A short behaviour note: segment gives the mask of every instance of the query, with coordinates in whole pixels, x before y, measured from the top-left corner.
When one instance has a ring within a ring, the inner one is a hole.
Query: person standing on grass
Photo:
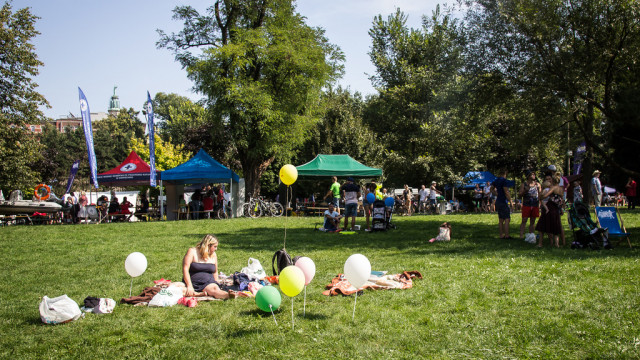
[[[562,227],[561,218],[561,210],[563,203],[563,187],[559,185],[561,177],[557,174],[553,177],[549,174],[545,176],[545,181],[550,180],[552,184],[548,190],[544,190],[541,196],[542,199],[548,198],[547,205],[548,211],[546,211],[538,222],[536,228],[540,233],[538,247],[542,247],[544,233],[548,234],[551,241],[552,246],[559,247],[559,241]]]
[[[345,211],[344,218],[345,216],[344,226],[344,230],[348,230],[348,223],[350,217],[351,219],[351,230],[354,230],[355,222],[356,217],[358,208],[358,199],[361,195],[360,187],[354,183],[354,179],[352,177],[348,177],[346,184],[342,188],[342,194],[345,204]]]
[[[636,183],[633,178],[629,177],[628,181],[626,185],[625,195],[627,199],[628,207],[628,209],[635,209],[637,192],[636,191],[637,184]]]
[[[328,197],[332,196],[329,202],[333,204],[335,207],[339,215],[340,211],[340,185],[337,180],[337,176],[333,176],[332,179],[332,183],[329,190],[325,196],[324,199],[326,201]]]
[[[429,199],[429,205],[430,207],[434,213],[437,211],[437,196],[442,193],[440,191],[436,189],[437,184],[436,181],[432,181],[430,188]]]
[[[499,177],[494,180],[491,184],[491,192],[496,195],[496,207],[499,219],[499,230],[500,238],[507,239],[511,239],[509,234],[510,214],[510,209],[509,204],[511,199],[506,180],[507,172],[506,170],[502,170],[498,173]]]
[[[367,232],[371,231],[370,224],[371,226],[370,217],[371,219],[372,203],[368,203],[367,196],[370,192],[371,193],[375,196],[375,192],[377,188],[375,181],[372,181],[371,183],[366,186],[365,185],[365,190],[363,198],[363,206],[365,214],[366,221],[366,225],[365,230]]]
[[[425,210],[427,202],[427,197],[429,194],[429,190],[427,190],[425,185],[421,185],[421,189],[419,191],[419,211],[423,213],[425,212]]]
[[[535,228],[535,223],[539,215],[541,187],[536,178],[535,172],[527,170],[526,181],[522,183],[518,194],[522,199],[522,222],[520,228],[520,238],[523,238],[527,220],[530,218],[529,233],[533,233]]]
[[[599,178],[601,173],[599,170],[595,170],[592,175],[593,176],[591,180],[591,189],[595,206],[599,207],[601,205],[602,197],[602,186]]]

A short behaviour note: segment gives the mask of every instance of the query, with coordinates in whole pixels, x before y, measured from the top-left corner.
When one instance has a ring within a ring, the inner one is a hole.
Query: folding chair
[[[627,239],[628,244],[631,249],[630,237],[630,233],[627,232],[624,226],[623,220],[618,211],[616,207],[595,207],[595,212],[599,227],[607,228],[609,236],[615,236]],[[621,239],[618,243],[623,240]]]

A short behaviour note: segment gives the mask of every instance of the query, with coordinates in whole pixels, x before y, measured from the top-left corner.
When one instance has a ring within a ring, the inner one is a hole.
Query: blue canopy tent
[[[491,172],[487,171],[471,171],[466,173],[464,177],[466,183],[460,186],[464,190],[474,189],[476,184],[483,186],[488,182],[492,182],[497,178]]]
[[[200,149],[198,153],[192,158],[186,162],[176,167],[162,172],[161,177],[162,181],[175,186],[182,186],[186,184],[213,183],[230,183],[231,205],[235,212],[237,205],[237,201],[234,202],[233,183],[236,183],[236,192],[240,181],[239,176],[231,170],[214,159],[208,154],[204,150]],[[167,206],[170,207],[169,197],[177,197],[177,189],[173,189],[171,196],[167,188]],[[170,206],[175,208],[177,211],[177,206]],[[172,205],[177,205],[177,201]]]

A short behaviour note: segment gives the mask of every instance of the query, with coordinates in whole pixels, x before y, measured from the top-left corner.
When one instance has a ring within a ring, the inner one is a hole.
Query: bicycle
[[[256,218],[264,215],[269,216],[280,217],[284,213],[284,209],[281,204],[276,202],[266,201],[261,197],[255,199],[250,199],[248,203],[243,206],[243,212],[246,217]]]

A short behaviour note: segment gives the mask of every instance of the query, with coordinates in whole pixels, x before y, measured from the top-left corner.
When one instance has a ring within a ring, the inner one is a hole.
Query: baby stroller
[[[393,207],[386,207],[384,200],[377,200],[373,202],[372,211],[372,231],[385,231],[388,229],[395,228],[391,221]]]
[[[581,202],[575,202],[568,210],[568,219],[569,225],[573,232],[574,237],[574,241],[571,246],[572,248],[577,249],[588,248],[594,250],[598,249],[602,246],[606,249],[610,249],[612,248],[608,241],[608,232],[606,228],[599,228],[595,222],[591,219],[588,207]]]

